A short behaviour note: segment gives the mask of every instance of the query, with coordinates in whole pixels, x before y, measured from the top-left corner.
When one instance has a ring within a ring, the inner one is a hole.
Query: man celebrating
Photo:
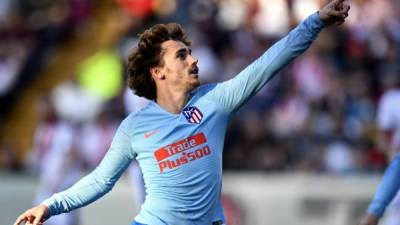
[[[38,206],[28,210],[17,218],[15,225],[24,221],[34,225],[41,224],[48,217],[67,212],[91,203],[111,190],[115,183],[135,157],[138,161],[143,173],[147,195],[140,212],[132,224],[167,225],[216,225],[225,223],[222,206],[220,200],[222,181],[222,151],[227,126],[230,119],[240,106],[261,89],[280,70],[308,48],[325,25],[343,24],[350,8],[343,0],[333,0],[308,18],[234,78],[225,82],[200,86],[198,75],[197,59],[192,56],[189,39],[178,24],[156,25],[144,32],[141,36],[137,47],[129,57],[128,74],[129,87],[139,96],[143,96],[152,101],[140,111],[130,115],[121,123],[108,152],[100,164],[93,172],[65,191],[55,194]]]

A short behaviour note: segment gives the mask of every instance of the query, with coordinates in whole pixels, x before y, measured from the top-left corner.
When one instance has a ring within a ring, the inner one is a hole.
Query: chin
[[[196,81],[190,83],[190,89],[192,90],[200,86],[200,80],[196,80]]]
[[[200,86],[200,81],[198,78],[195,83],[194,81],[194,85],[193,83],[194,88],[196,88]]]

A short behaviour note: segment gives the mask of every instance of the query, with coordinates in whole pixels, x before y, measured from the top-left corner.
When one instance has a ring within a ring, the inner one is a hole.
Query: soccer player
[[[198,75],[197,59],[191,54],[190,43],[180,26],[176,24],[156,25],[144,32],[141,36],[137,47],[129,57],[128,70],[128,83],[138,96],[143,96],[152,101],[140,111],[127,117],[120,125],[109,150],[100,164],[93,172],[65,191],[55,194],[41,204],[26,211],[17,218],[14,225],[17,225],[24,221],[34,225],[41,224],[46,218],[84,206],[94,201],[110,191],[132,160],[136,158],[142,170],[146,189],[146,198],[141,210],[134,220],[133,224],[168,225],[216,225],[225,223],[221,201],[222,169],[222,150],[228,122],[239,107],[262,88],[280,70],[308,48],[325,25],[342,24],[347,16],[350,6],[342,0],[334,0],[309,17],[234,78],[225,82],[200,86]]]
[[[381,98],[379,102],[377,113],[377,124],[380,130],[380,141],[383,149],[387,151],[388,158],[391,159],[391,163],[386,170],[373,199],[369,206],[366,214],[361,220],[360,225],[374,225],[378,224],[380,218],[384,213],[387,206],[391,203],[390,207],[388,209],[387,220],[386,225],[400,225],[400,171],[400,89],[400,81],[398,77],[398,70],[388,69],[388,71],[383,74],[383,84],[386,90]]]

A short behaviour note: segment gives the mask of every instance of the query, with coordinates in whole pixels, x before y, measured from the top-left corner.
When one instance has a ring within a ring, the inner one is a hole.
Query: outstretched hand
[[[377,225],[379,221],[379,218],[377,216],[370,214],[366,214],[361,220],[359,224],[360,225]]]
[[[350,5],[344,2],[346,1],[344,0],[333,0],[319,10],[319,14],[321,21],[323,21],[326,25],[330,25],[334,24],[336,25],[340,25],[346,21],[344,20],[348,17],[348,13],[350,9]]]
[[[42,225],[44,221],[48,218],[48,207],[45,205],[39,205],[37,206],[32,208],[28,210],[19,216],[15,222],[14,225],[18,225],[22,222],[26,222],[26,225]]]

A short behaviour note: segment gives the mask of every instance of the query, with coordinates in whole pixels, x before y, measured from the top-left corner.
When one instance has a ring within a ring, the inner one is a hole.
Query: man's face
[[[179,41],[169,40],[162,43],[162,53],[161,51],[162,56],[163,64],[160,68],[161,73],[165,76],[165,78],[167,85],[176,90],[190,91],[199,86],[200,82],[198,76],[199,68],[198,70],[197,64],[198,60],[191,55],[191,49],[183,43]]]

